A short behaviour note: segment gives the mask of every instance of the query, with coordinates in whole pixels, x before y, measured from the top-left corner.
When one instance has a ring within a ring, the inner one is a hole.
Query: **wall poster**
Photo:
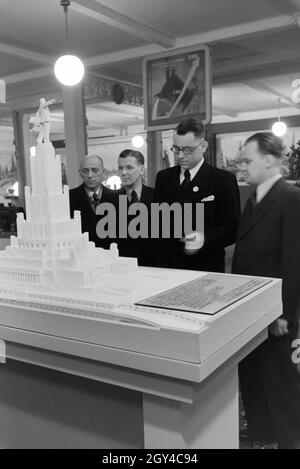
[[[182,118],[191,117],[199,117],[205,124],[211,121],[211,81],[210,58],[208,46],[199,46],[174,50],[149,56],[144,59],[143,68],[144,103],[145,119],[145,126],[146,130],[163,130],[174,128]]]

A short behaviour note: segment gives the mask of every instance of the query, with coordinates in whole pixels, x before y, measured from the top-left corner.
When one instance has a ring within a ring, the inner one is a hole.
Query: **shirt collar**
[[[202,166],[204,162],[204,158],[202,158],[202,159],[197,165],[190,169],[189,168],[190,177],[191,181],[193,179]],[[182,178],[182,180],[184,179],[184,175],[185,169],[181,168],[180,177],[180,181]]]
[[[141,186],[134,189],[128,189],[130,190],[126,191],[126,189],[125,189],[127,196],[130,201],[131,199],[131,194],[133,190],[136,192],[138,200],[140,201],[141,197],[142,189],[142,184]]]
[[[101,186],[95,191],[93,191],[85,187],[87,193],[90,199],[91,198],[92,198],[94,193],[96,193],[99,199],[101,199],[102,193],[102,186]]]
[[[256,191],[256,200],[258,204],[267,194],[271,189],[276,182],[280,179],[281,179],[282,175],[280,174],[278,174],[274,176],[265,181],[257,186]]]

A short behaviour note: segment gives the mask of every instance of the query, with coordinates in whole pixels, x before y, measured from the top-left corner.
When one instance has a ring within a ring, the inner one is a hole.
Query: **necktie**
[[[100,201],[100,200],[96,192],[94,192],[92,196],[92,202],[91,200],[92,206],[93,208],[96,213],[97,206],[99,205]]]
[[[135,190],[134,189],[131,193],[131,199],[130,204],[137,203],[138,201],[138,199],[137,194]]]
[[[191,181],[190,174],[189,170],[185,170],[184,175],[184,179],[180,187],[184,198],[186,201],[188,194],[188,188]]]

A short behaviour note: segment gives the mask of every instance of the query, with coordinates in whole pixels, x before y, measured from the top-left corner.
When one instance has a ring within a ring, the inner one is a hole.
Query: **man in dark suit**
[[[118,241],[119,254],[122,256],[131,257],[137,257],[139,266],[149,266],[153,265],[151,254],[150,237],[150,222],[151,204],[153,200],[153,188],[149,187],[142,183],[145,172],[144,159],[143,155],[138,151],[129,149],[125,149],[120,153],[118,160],[118,170],[122,183],[122,187],[118,195],[127,195],[127,208],[132,204],[138,202],[144,204],[148,211],[148,238],[144,238],[140,237],[136,239],[131,238],[129,233],[127,238],[117,240]],[[128,215],[128,225],[133,217],[129,216]]]
[[[300,305],[300,287],[299,283],[300,261],[300,191],[282,179],[280,171],[283,148],[282,141],[271,133],[258,133],[249,138],[244,145],[243,158],[247,168],[249,183],[256,185],[256,190],[247,202],[242,216],[233,261],[233,273],[282,278],[283,315],[269,327],[269,338],[242,361],[239,368],[241,389],[248,423],[248,438],[254,440],[279,441],[279,448],[300,448],[300,377],[297,373],[296,365],[292,361],[292,342],[299,335]]]
[[[81,213],[82,232],[89,232],[89,240],[94,242],[97,248],[98,247],[109,249],[111,242],[115,242],[115,238],[108,238],[100,239],[96,232],[96,225],[101,218],[102,217],[96,214],[97,207],[102,203],[106,202],[111,203],[117,208],[118,198],[116,193],[103,185],[102,183],[103,171],[104,167],[102,158],[97,155],[88,155],[81,160],[79,172],[82,178],[83,182],[80,186],[70,190],[70,206],[71,216],[73,217],[74,211],[78,209]]]
[[[166,202],[170,205],[175,202],[183,203],[188,202],[194,207],[201,201],[204,205],[204,232],[186,233],[182,240],[178,239],[171,235],[171,239],[161,239],[156,244],[155,257],[157,266],[162,267],[208,271],[225,272],[225,247],[235,242],[240,212],[240,202],[238,185],[235,176],[228,172],[209,165],[203,157],[208,145],[204,137],[204,125],[196,119],[190,118],[180,123],[175,130],[173,139],[174,143],[171,149],[174,153],[177,161],[177,166],[158,172],[156,181],[154,201],[159,203]]]

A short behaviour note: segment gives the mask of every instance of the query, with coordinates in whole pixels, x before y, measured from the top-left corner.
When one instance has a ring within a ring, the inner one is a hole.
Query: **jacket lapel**
[[[147,199],[146,192],[144,184],[142,184],[142,187],[140,201],[142,203],[146,203]]]
[[[282,186],[285,182],[281,179],[277,182],[276,182],[264,198],[258,203],[253,211],[252,211],[249,198],[248,200],[241,218],[239,234],[238,237],[239,239],[243,237],[257,224],[260,219],[264,218],[269,211],[273,209],[274,205],[280,200],[280,190]]]
[[[85,187],[83,183],[81,186],[81,203],[84,209],[85,210],[89,211],[91,210],[92,212],[92,208],[90,202],[89,197],[85,188]]]
[[[180,185],[180,170],[181,172],[180,166],[174,166],[176,167],[172,168],[173,172],[172,177],[172,197],[170,198],[180,201],[182,196]]]
[[[94,219],[96,215],[91,203],[89,196],[83,184],[82,186],[82,201],[83,209],[90,219]]]
[[[210,165],[204,160],[203,164],[194,177],[189,185],[188,192],[191,203],[195,199],[199,200],[204,197],[207,193],[208,188],[211,183],[211,176]],[[173,185],[173,189],[178,199],[181,200],[182,196],[180,185],[180,166],[175,167],[176,171],[174,171]]]
[[[207,195],[208,189],[211,183],[211,173],[209,164],[204,160],[204,161],[201,167],[196,174],[192,180],[190,186],[190,195],[192,200],[195,199],[200,200],[205,196]]]
[[[100,200],[100,204],[102,202],[110,202],[110,197],[109,199],[110,192],[103,184],[102,186],[102,191]],[[125,195],[126,193],[124,189]]]

